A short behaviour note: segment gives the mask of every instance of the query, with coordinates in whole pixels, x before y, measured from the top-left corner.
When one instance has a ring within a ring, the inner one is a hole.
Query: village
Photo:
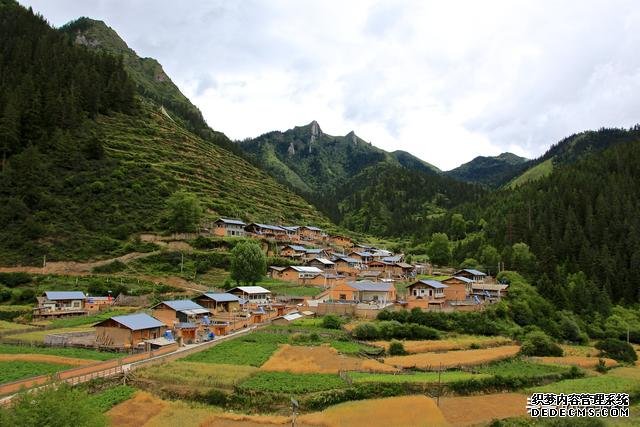
[[[286,323],[303,317],[329,314],[372,319],[382,310],[420,309],[427,311],[476,311],[500,300],[508,292],[508,284],[497,283],[495,279],[478,270],[462,269],[447,275],[438,274],[439,280],[421,277],[436,277],[430,264],[410,264],[405,262],[404,255],[363,244],[355,244],[349,237],[325,234],[322,229],[312,226],[282,226],[252,223],[248,224],[236,219],[219,218],[214,224],[211,234],[221,237],[251,238],[263,243],[263,247],[272,248],[272,255],[291,260],[292,266],[268,266],[268,277],[299,286],[316,286],[319,292],[313,296],[279,295],[261,286],[236,286],[229,290],[213,289],[189,299],[163,301],[131,314],[114,316],[95,324],[92,332],[55,334],[45,337],[45,344],[55,346],[95,347],[100,349],[132,352],[146,351],[168,346],[175,347],[212,340],[243,328],[264,323]],[[118,297],[87,295],[80,291],[52,291],[41,295],[33,312],[34,320],[90,315],[108,310],[118,305]],[[399,293],[398,283],[403,287]]]

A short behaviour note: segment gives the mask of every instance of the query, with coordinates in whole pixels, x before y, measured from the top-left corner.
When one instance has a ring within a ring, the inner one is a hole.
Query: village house
[[[167,328],[164,323],[144,313],[138,313],[129,315],[117,316],[102,321],[94,325],[96,332],[96,342],[100,347],[119,348],[134,348],[138,347],[146,341],[161,338]]]
[[[299,231],[300,230],[300,226],[279,226],[282,228],[286,231],[289,240],[293,242],[299,242],[301,239]]]
[[[86,297],[83,292],[77,291],[47,291],[42,296],[37,298],[38,306],[34,308],[33,315],[34,318],[51,318],[73,316],[85,315],[89,312],[85,308]]]
[[[333,245],[342,248],[343,250],[346,249],[353,247],[353,242],[351,238],[345,236],[337,235],[333,235],[329,237],[329,242]]]
[[[353,251],[348,254],[349,258],[350,257],[357,260],[362,264],[367,264],[373,261],[373,253],[366,251]]]
[[[497,283],[479,283],[475,282],[477,283],[472,283],[472,294],[475,300],[479,300],[493,302],[498,301],[507,294],[509,285],[505,284]]]
[[[472,287],[473,281],[463,276],[453,276],[448,278],[440,281],[449,287],[445,290],[446,299],[449,300],[458,300],[458,301],[466,299],[470,297],[472,293]]]
[[[334,256],[332,260],[334,263],[337,274],[355,277],[361,271],[358,260],[352,258],[347,256]]]
[[[322,229],[314,226],[301,226],[298,230],[301,240],[312,241],[319,241],[323,240],[325,236]]]
[[[211,311],[190,300],[171,300],[161,302],[152,307],[153,316],[164,323],[168,328],[172,329],[175,333],[176,338],[187,344],[201,341],[208,335],[210,322],[209,316]]]
[[[215,226],[213,233],[214,235],[223,237],[226,236],[238,237],[242,237],[246,236],[245,228],[247,224],[240,220],[236,219],[219,218],[218,220],[214,222]]]
[[[386,304],[396,300],[396,293],[394,285],[390,283],[375,282],[367,281],[353,281],[339,284],[332,287],[324,294],[327,299],[331,301],[356,302],[372,302]]]
[[[322,270],[316,267],[310,266],[288,266],[278,273],[277,278],[281,280],[299,284],[302,285],[309,284],[310,280],[322,274],[323,272]]]
[[[409,309],[416,307],[425,308],[442,308],[446,300],[445,295],[445,290],[448,286],[438,281],[434,280],[421,279],[407,286],[407,301]]]
[[[114,304],[115,300],[111,295],[107,296],[97,296],[99,297],[91,296],[87,296],[85,300],[84,309],[89,313],[93,313],[108,309]]]
[[[287,240],[289,236],[288,232],[283,228],[279,226],[273,225],[264,224],[256,223],[251,223],[244,227],[246,232],[261,238],[267,238],[279,240]]]
[[[374,260],[382,261],[384,257],[385,258],[388,257],[393,256],[393,253],[390,251],[382,249],[376,249],[372,251],[372,256]]]
[[[465,277],[473,281],[473,283],[484,283],[487,276],[486,274],[480,271],[473,269],[462,269],[454,273],[454,276]]]
[[[247,301],[248,304],[268,304],[271,300],[271,291],[268,290],[260,286],[238,286],[240,287],[235,287],[229,290],[228,293],[235,295]]]
[[[307,249],[303,246],[290,244],[285,246],[280,249],[279,256],[289,258],[297,259],[301,259],[305,254]]]
[[[312,267],[316,267],[326,272],[335,272],[335,263],[326,258],[320,257],[315,257],[305,263],[305,265]]]
[[[379,281],[383,276],[383,271],[379,270],[365,270],[358,273],[358,278],[360,279],[369,280],[375,282]]]
[[[207,309],[214,315],[237,312],[241,309],[240,299],[238,296],[228,293],[219,293],[207,292],[195,298],[195,301],[202,306]]]

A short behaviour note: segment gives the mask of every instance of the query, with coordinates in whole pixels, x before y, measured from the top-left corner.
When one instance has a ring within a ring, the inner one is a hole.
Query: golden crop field
[[[526,402],[527,396],[515,393],[501,393],[497,394],[462,397],[444,397],[440,399],[440,409],[444,415],[445,419],[454,426],[468,426],[483,425],[494,419],[523,416],[527,415],[526,408]]]
[[[270,371],[286,371],[296,373],[336,373],[343,371],[396,372],[395,368],[370,359],[362,359],[339,354],[337,350],[327,345],[313,346],[292,346],[284,343],[259,369]]]
[[[503,346],[484,349],[451,351],[439,353],[421,353],[404,356],[386,357],[383,363],[403,368],[414,368],[426,370],[436,370],[440,368],[451,368],[459,366],[470,366],[482,364],[515,356],[521,348],[516,345]]]
[[[495,347],[500,346],[509,345],[513,343],[511,339],[504,337],[493,337],[464,335],[438,340],[425,340],[411,341],[413,340],[402,341],[405,350],[409,353],[418,353],[469,349],[474,344],[481,348]],[[376,341],[371,344],[388,349],[389,345],[389,341]]]
[[[540,363],[547,364],[569,366],[575,366],[583,368],[594,368],[598,365],[599,359],[598,357],[577,356],[565,356],[563,357],[535,357],[531,359]],[[607,358],[601,358],[604,360],[606,367],[613,367],[619,365],[615,360]]]
[[[84,359],[44,354],[0,354],[0,361],[21,361],[38,362],[62,364],[66,365],[75,366],[88,365],[98,363],[98,361],[94,360]]]

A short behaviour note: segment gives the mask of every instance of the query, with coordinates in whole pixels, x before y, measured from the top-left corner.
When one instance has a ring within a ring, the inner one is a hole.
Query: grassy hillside
[[[513,189],[528,182],[536,181],[551,174],[553,170],[553,160],[550,158],[546,160],[531,167],[527,169],[520,175],[515,178],[507,184],[508,187]]]
[[[478,156],[471,161],[460,166],[450,171],[446,172],[448,176],[465,181],[483,184],[493,187],[499,187],[524,168],[524,164],[528,160],[511,153],[503,153],[498,156],[492,157]]]

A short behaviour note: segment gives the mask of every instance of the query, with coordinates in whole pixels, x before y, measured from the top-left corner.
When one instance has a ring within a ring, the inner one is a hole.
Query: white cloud
[[[362,138],[388,150],[404,149],[446,170],[480,155],[494,155],[506,150],[531,157],[542,154],[549,145],[574,132],[604,126],[631,126],[640,120],[640,58],[635,54],[640,46],[640,12],[632,0],[596,1],[403,1],[259,1],[227,2],[118,1],[24,0],[58,26],[81,15],[107,21],[139,55],[156,57],[185,94],[200,108],[210,125],[236,139],[249,138],[274,129],[283,130],[317,119],[325,132],[342,135],[353,129]]]

